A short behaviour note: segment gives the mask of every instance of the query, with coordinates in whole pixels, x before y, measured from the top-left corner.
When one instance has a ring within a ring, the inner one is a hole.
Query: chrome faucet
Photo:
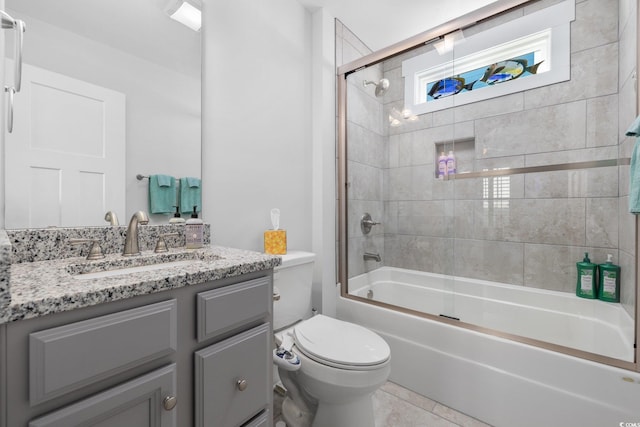
[[[381,262],[382,261],[381,256],[377,253],[364,252],[363,258],[365,261],[368,260],[373,260],[377,262]]]
[[[142,211],[137,211],[131,218],[127,231],[126,235],[124,248],[123,252],[123,256],[131,256],[140,254],[139,246],[138,233],[138,225],[141,224],[143,225],[148,223],[149,219],[147,214]]]

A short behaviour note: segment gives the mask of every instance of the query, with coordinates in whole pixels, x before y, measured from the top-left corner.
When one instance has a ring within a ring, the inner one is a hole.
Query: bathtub
[[[496,426],[617,426],[621,423],[640,423],[640,373],[626,370],[465,328],[417,316],[339,296],[336,315],[341,319],[360,324],[377,332],[388,342],[392,350],[391,380],[432,399]],[[384,267],[350,280],[350,293],[365,298],[369,295],[375,300],[416,310],[458,318],[463,322],[633,362],[633,321],[619,305],[583,299],[564,293],[393,268]]]

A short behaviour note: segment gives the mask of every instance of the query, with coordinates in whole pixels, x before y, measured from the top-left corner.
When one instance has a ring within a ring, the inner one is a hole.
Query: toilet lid
[[[352,367],[362,367],[381,364],[390,358],[390,349],[387,343],[377,334],[361,326],[322,315],[317,315],[295,326],[294,331],[295,344],[302,352],[311,358],[325,364],[347,368]]]

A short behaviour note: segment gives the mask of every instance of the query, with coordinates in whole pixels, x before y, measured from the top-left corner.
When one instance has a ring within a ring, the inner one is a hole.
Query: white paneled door
[[[125,198],[125,94],[40,68],[24,64],[22,90],[15,96],[13,133],[6,133],[5,228],[93,225],[105,225],[104,218],[106,211],[112,210],[124,218]]]

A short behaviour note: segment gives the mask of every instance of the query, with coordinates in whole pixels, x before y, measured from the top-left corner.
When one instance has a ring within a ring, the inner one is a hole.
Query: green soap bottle
[[[609,302],[620,302],[620,266],[612,264],[612,255],[608,253],[606,263],[599,265],[599,273],[600,287],[598,296],[601,300]]]
[[[598,296],[596,286],[596,264],[592,263],[591,262],[586,251],[582,262],[577,262],[577,276],[576,295],[583,298],[596,299]]]

